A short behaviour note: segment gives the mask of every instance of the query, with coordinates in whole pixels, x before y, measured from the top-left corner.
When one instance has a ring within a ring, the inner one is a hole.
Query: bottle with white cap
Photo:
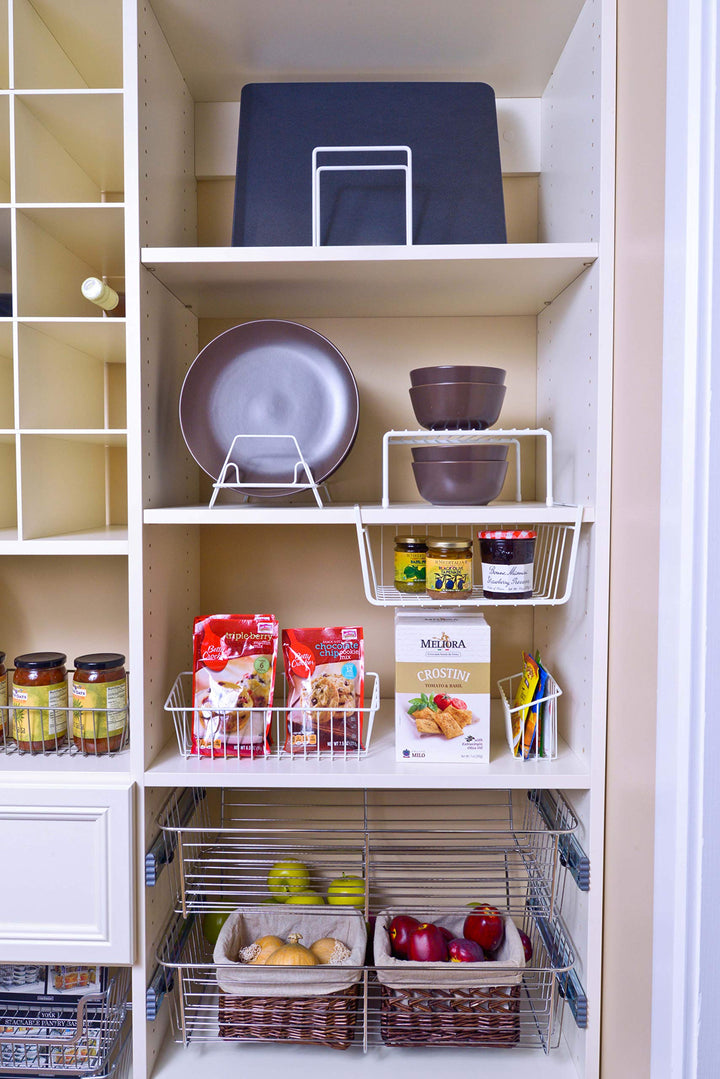
[[[83,281],[81,288],[83,296],[101,308],[106,316],[121,317],[125,316],[125,295],[117,292],[99,278],[89,277]]]

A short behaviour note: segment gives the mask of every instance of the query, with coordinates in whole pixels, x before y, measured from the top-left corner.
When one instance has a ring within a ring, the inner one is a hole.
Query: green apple
[[[312,890],[309,889],[303,892],[290,895],[286,900],[286,904],[311,905],[324,905],[325,901],[322,896]]]
[[[217,941],[221,929],[230,914],[227,913],[208,912],[204,916],[202,922],[202,928],[203,934],[210,944],[214,945]]]
[[[280,902],[285,902],[290,895],[302,892],[308,888],[310,880],[307,867],[302,862],[289,860],[275,863],[270,870],[267,881],[268,889],[273,897]]]
[[[362,910],[365,905],[365,883],[363,879],[357,876],[344,874],[331,883],[328,889],[328,902],[330,905],[351,906]]]

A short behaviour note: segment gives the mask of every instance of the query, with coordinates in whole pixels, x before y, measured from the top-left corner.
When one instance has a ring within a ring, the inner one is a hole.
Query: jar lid
[[[394,539],[395,544],[403,544],[411,546],[425,547],[427,542],[427,537],[423,536],[403,536],[397,535]]]
[[[93,671],[98,670],[107,670],[116,668],[124,665],[125,659],[124,655],[117,653],[100,653],[96,654],[89,654],[78,657],[74,660],[74,665],[76,669]]]
[[[67,658],[65,654],[57,652],[37,652],[39,653],[24,654],[15,658],[14,662],[15,668],[26,669],[34,669],[38,670],[51,669],[65,664]]]
[[[482,531],[478,532],[478,539],[503,539],[507,540],[522,539],[536,539],[536,532],[531,530],[517,530],[515,531]]]
[[[459,538],[432,538],[428,537],[427,542],[428,547],[439,550],[450,551],[457,551],[469,549],[472,550],[472,540]]]

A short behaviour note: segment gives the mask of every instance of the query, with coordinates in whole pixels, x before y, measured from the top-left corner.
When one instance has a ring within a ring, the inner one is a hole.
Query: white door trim
[[[709,536],[712,482],[718,499],[717,467],[712,474],[711,461],[720,459],[718,375],[714,410],[711,395],[712,359],[720,350],[720,253],[717,218],[720,208],[720,170],[717,110],[718,17],[715,0],[668,0],[668,43],[665,292],[658,671],[652,1061],[652,1079],[693,1079],[717,1074],[717,1064],[706,1053],[720,1037],[709,994],[702,1009],[701,987],[711,985],[718,963],[716,915],[703,904],[703,876],[709,897],[717,887],[717,867],[708,866],[703,837],[718,826],[720,786],[712,777],[711,742],[719,743],[709,714],[714,697],[712,681],[720,656],[708,656],[708,641],[718,634],[718,614],[712,605],[713,582],[718,587],[718,560],[711,557],[717,534]]]

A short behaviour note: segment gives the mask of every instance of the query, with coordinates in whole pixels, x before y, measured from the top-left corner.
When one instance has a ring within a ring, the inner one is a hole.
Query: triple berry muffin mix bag
[[[364,660],[363,631],[361,627],[286,628],[282,633],[282,645],[288,689],[285,751],[296,753],[305,749],[320,750],[357,750],[363,748],[362,711],[364,696]]]
[[[278,623],[275,616],[267,614],[216,614],[195,619],[193,639],[193,707],[192,754],[216,757],[251,757],[264,755],[270,748],[269,736],[278,646]]]

